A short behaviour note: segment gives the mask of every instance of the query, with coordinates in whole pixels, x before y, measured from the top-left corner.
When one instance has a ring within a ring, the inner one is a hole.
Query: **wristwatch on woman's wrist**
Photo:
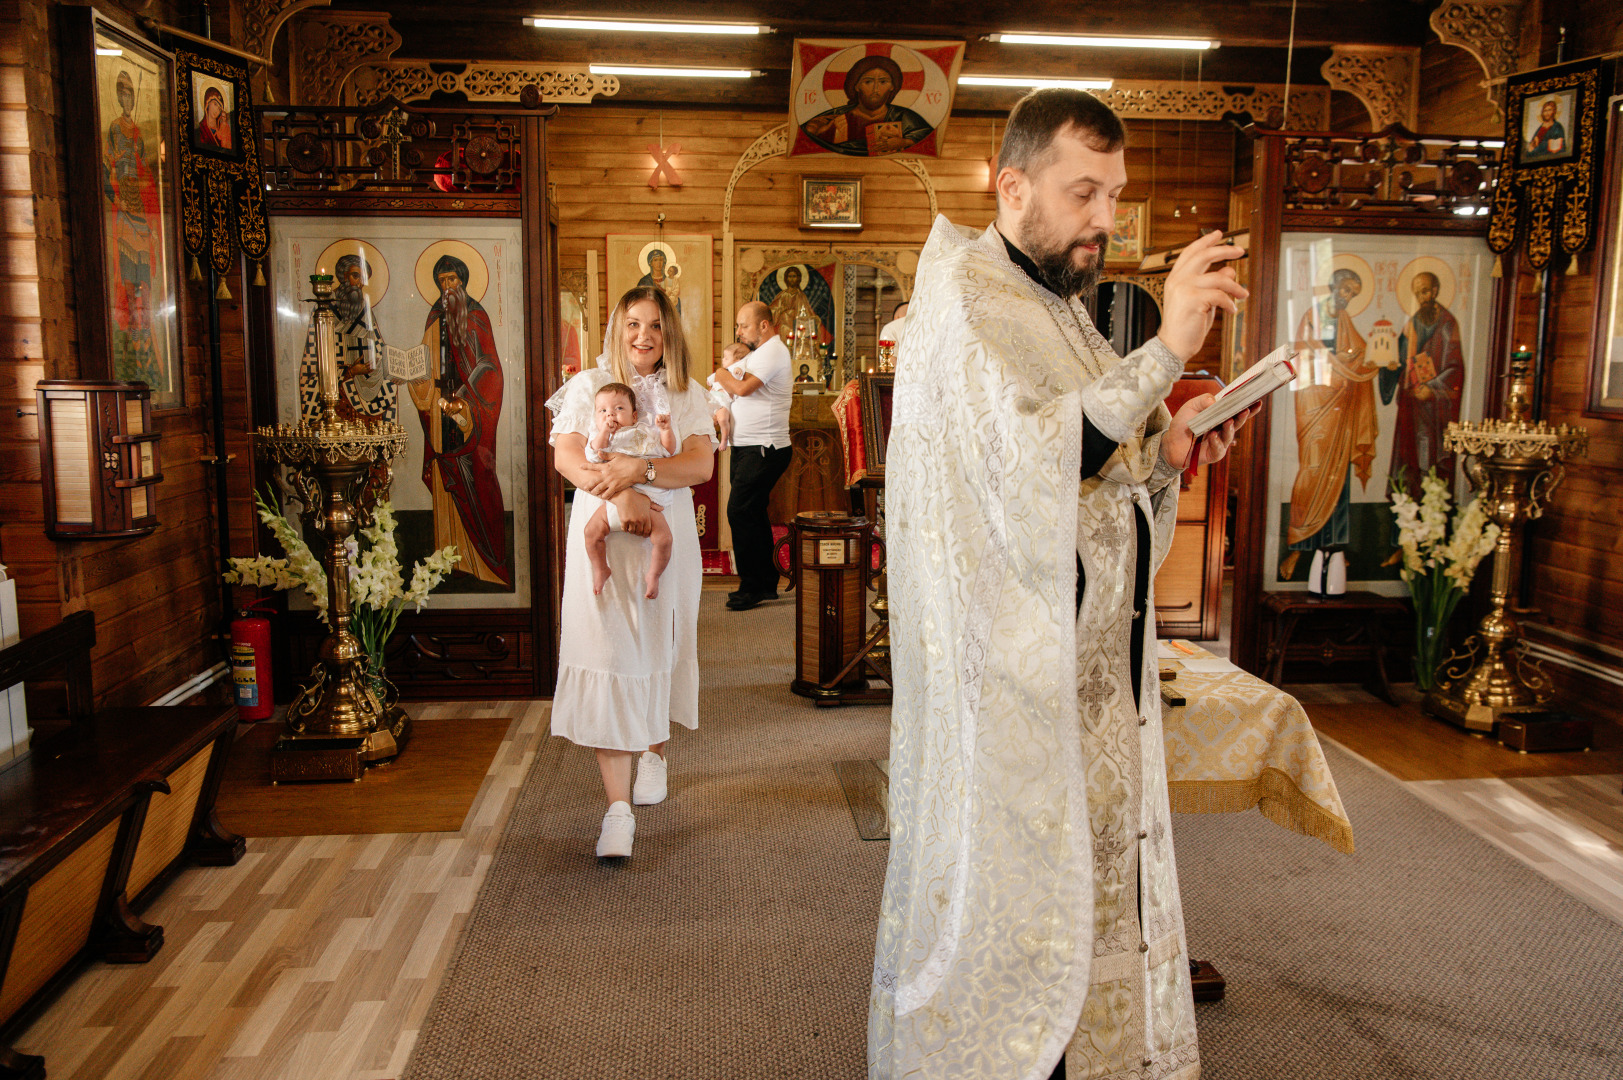
[[[651,459],[645,459],[645,463],[644,482],[653,483],[656,478],[656,472],[654,464]]]

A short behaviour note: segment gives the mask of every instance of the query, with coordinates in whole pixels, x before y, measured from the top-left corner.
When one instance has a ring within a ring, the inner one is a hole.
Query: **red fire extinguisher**
[[[238,613],[230,627],[230,659],[236,700],[241,721],[259,721],[273,716],[274,706],[271,678],[270,637],[270,622],[264,615],[251,609],[266,601],[258,601]]]

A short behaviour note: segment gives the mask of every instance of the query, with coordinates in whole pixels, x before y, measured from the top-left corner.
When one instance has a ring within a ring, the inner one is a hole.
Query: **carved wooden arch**
[[[729,179],[724,197],[722,230],[724,234],[731,234],[731,213],[736,185],[746,173],[766,161],[786,155],[789,148],[790,126],[787,122],[768,131],[752,143],[740,156]],[[895,164],[918,178],[928,197],[932,223],[939,212],[937,196],[932,179],[920,160],[912,158],[888,158]]]
[[[1100,279],[1100,283],[1117,282],[1127,283],[1137,286],[1151,296],[1160,311],[1164,312],[1164,298],[1166,274],[1104,273]]]

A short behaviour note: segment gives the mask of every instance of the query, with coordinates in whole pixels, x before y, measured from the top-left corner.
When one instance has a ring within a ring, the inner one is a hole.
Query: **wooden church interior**
[[[1311,323],[1348,267],[1364,293],[1346,304],[1380,390],[1336,553],[1297,543],[1292,482],[1313,444],[1278,396],[1244,431],[1230,458],[1183,478],[1176,538],[1155,583],[1167,713],[1198,729],[1198,696],[1231,676],[1290,724],[1318,770],[1373,775],[1533,875],[1573,910],[1500,912],[1529,941],[1595,920],[1570,946],[1590,961],[1618,948],[1623,906],[1623,219],[1623,6],[1612,0],[1294,0],[1290,3],[780,3],[449,6],[424,0],[16,0],[0,8],[0,307],[0,1077],[654,1076],[635,1039],[663,1044],[660,1076],[861,1075],[869,967],[809,952],[695,965],[686,1009],[741,1010],[688,1036],[650,1034],[636,992],[600,994],[581,1020],[527,1030],[493,1005],[490,1031],[451,1033],[494,954],[467,936],[489,906],[524,905],[491,870],[538,851],[536,932],[566,939],[608,882],[586,854],[599,806],[536,793],[590,789],[586,754],[548,736],[571,488],[552,467],[546,401],[596,357],[619,294],[649,280],[676,298],[699,377],[718,365],[741,303],[767,301],[802,373],[791,401],[794,462],[771,496],[783,597],[754,611],[724,611],[721,593],[736,586],[724,464],[695,494],[705,571],[700,640],[702,706],[739,722],[705,752],[739,770],[782,767],[770,791],[843,829],[824,872],[850,876],[857,915],[839,929],[871,954],[882,868],[890,671],[884,660],[884,444],[893,360],[884,329],[913,288],[935,216],[979,231],[995,218],[995,159],[1009,109],[1033,86],[1084,79],[1126,122],[1128,177],[1093,321],[1123,355],[1154,335],[1170,256],[1211,228],[1235,235],[1250,300],[1219,322],[1175,389],[1173,401],[1218,389]],[[458,267],[500,364],[502,394],[481,523],[456,525],[478,556],[366,640],[388,685],[334,661],[334,634],[288,568],[244,572],[302,537],[324,590],[325,513],[351,502],[369,539],[386,523],[406,571],[445,543],[455,499],[425,466],[448,266]],[[1472,704],[1468,658],[1426,651],[1388,492],[1403,463],[1452,467],[1457,498],[1497,483],[1506,536],[1437,628],[1453,648],[1513,620],[1498,670],[1523,696]],[[879,160],[823,151],[803,136],[801,41],[957,45],[929,149]],[[1415,275],[1430,275],[1464,339],[1450,420],[1547,434],[1516,483],[1490,471],[1492,439],[1444,451],[1406,427],[1386,373],[1412,357]],[[1214,1076],[1432,1076],[1364,1045],[1350,1019],[1342,1061],[1249,1054],[1268,1018],[1243,1003],[1274,977],[1191,929],[1190,947],[1229,977],[1195,1016]],[[1168,755],[1174,811],[1256,809],[1335,886],[1337,867],[1384,857],[1336,797],[1254,786],[1220,794]],[[1617,1038],[1551,1029],[1505,1058],[1590,1077],[1623,1071]],[[832,965],[816,1036],[766,983]],[[300,727],[299,708],[375,693],[372,733]],[[344,466],[314,472],[326,374],[347,421]],[[708,942],[702,905],[640,906],[635,893],[618,912]],[[1570,148],[1541,158],[1523,144],[1550,98],[1568,113]],[[536,997],[567,997],[602,974],[558,962],[533,976]],[[612,23],[700,20],[765,28],[745,35],[623,30]],[[1179,832],[1186,908],[1213,864]],[[1011,39],[1018,34],[1150,36],[1131,48]],[[741,898],[764,886],[738,871],[680,879]],[[812,560],[831,537],[872,559]],[[755,730],[738,713],[751,693],[770,703]],[[359,390],[367,364],[409,373]],[[1335,563],[1346,591],[1312,586]]]

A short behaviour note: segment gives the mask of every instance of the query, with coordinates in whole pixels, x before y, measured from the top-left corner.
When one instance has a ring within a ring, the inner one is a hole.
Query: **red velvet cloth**
[[[858,378],[847,382],[833,404],[832,409],[839,429],[844,455],[847,487],[853,486],[865,475],[866,469],[861,403]]]

